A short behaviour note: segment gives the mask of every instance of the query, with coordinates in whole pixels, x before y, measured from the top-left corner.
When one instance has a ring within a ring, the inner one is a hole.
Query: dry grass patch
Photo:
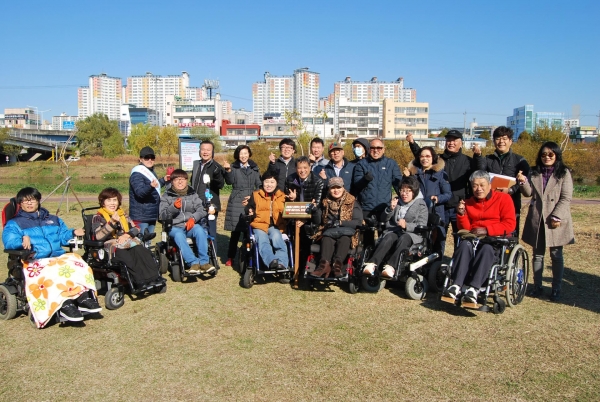
[[[115,311],[103,310],[101,319],[87,320],[83,326],[52,326],[41,331],[31,328],[25,316],[1,323],[0,338],[5,367],[0,394],[2,400],[61,400],[84,397],[111,400],[484,400],[500,397],[509,400],[598,400],[600,395],[599,328],[600,301],[597,297],[600,283],[597,271],[600,241],[595,234],[600,220],[600,205],[573,206],[578,243],[564,248],[567,268],[562,303],[526,298],[523,304],[500,315],[467,311],[439,302],[433,294],[422,303],[405,299],[402,288],[388,288],[377,294],[350,294],[335,285],[328,291],[298,291],[274,281],[244,289],[238,285],[239,275],[225,265],[214,279],[169,284],[167,293],[134,300],[127,297],[124,307]],[[79,211],[72,211],[64,218],[70,226],[81,226]],[[220,255],[225,255],[227,237],[219,236]],[[549,268],[545,276],[545,286],[550,284]],[[6,256],[0,256],[0,268],[5,266]]]

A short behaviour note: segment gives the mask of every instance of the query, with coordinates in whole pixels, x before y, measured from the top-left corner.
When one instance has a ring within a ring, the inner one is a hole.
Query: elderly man
[[[345,157],[343,146],[338,142],[333,142],[328,149],[328,153],[330,158],[329,162],[319,174],[322,179],[327,181],[329,179],[333,177],[341,177],[343,180],[345,190],[351,193],[352,181],[353,173],[355,165],[349,162]]]
[[[470,179],[473,196],[466,201],[460,201],[457,207],[457,223],[459,229],[466,230],[479,237],[492,236],[500,236],[510,234],[514,231],[516,223],[514,206],[508,194],[491,190],[491,182],[489,173],[479,170],[471,175]],[[476,248],[471,240],[466,239],[461,241],[454,253],[452,275],[453,284],[446,290],[445,296],[455,300],[461,293],[462,287],[466,285],[467,289],[463,297],[463,302],[472,303],[477,303],[477,296],[486,279],[495,260],[495,251],[491,245],[479,243]]]
[[[446,233],[450,224],[452,224],[455,246],[458,238],[455,234],[458,230],[456,219],[456,207],[461,199],[466,199],[469,185],[469,177],[475,169],[472,158],[462,153],[462,133],[457,130],[449,130],[445,136],[445,148],[443,153],[438,156],[445,161],[444,169],[448,176],[448,181],[452,191],[452,198],[444,205],[445,211],[445,217],[441,217],[446,223]],[[413,154],[418,157],[421,148],[415,142],[411,133],[409,133],[406,138]]]
[[[511,146],[513,142],[513,130],[504,126],[500,126],[495,129],[493,133],[493,140],[495,148],[495,153],[482,157],[481,152],[478,148],[474,149],[474,162],[479,170],[483,170],[490,173],[499,174],[516,178],[519,172],[528,177],[531,168],[523,156],[516,154],[511,151]],[[511,195],[516,214],[516,235],[518,236],[519,232],[519,228],[521,204],[521,193],[519,184],[516,184],[511,187],[503,188],[497,188],[496,190]]]

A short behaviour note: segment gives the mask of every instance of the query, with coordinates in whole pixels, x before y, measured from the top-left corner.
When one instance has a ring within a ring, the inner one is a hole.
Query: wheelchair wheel
[[[243,287],[248,289],[252,287],[253,285],[255,275],[253,269],[250,268],[245,270],[243,276],[242,281],[242,285]]]
[[[413,300],[422,300],[425,296],[427,292],[428,288],[428,281],[422,275],[418,275],[419,281],[411,276],[407,278],[405,285],[405,292],[408,297]]]
[[[172,278],[174,282],[182,282],[182,275],[180,265],[176,263],[173,263],[171,266],[171,270]]]
[[[159,267],[160,273],[164,275],[165,274],[168,272],[169,264],[168,258],[167,258],[165,254],[159,253]]]
[[[376,293],[383,289],[385,286],[386,281],[381,279],[377,276],[373,275],[368,276],[364,275],[361,278],[361,287],[366,291],[370,293]]]
[[[4,320],[8,320],[14,318],[16,314],[17,308],[17,301],[16,296],[10,293],[8,289],[5,285],[0,285],[0,319]]]
[[[511,252],[508,262],[508,267],[506,275],[506,298],[508,306],[512,307],[520,303],[525,296],[529,272],[529,261],[527,253],[523,246],[519,245],[516,245]]]
[[[428,273],[428,280],[429,290],[433,292],[440,292],[443,290],[446,277],[446,271],[443,269],[441,261],[435,261],[430,267]]]
[[[492,310],[494,314],[501,314],[505,311],[506,307],[506,303],[502,299],[498,298],[494,300],[493,306],[493,310]]]
[[[359,285],[355,281],[353,278],[351,278],[348,283],[349,291],[352,294],[356,294],[359,290]]]
[[[120,291],[118,287],[112,287],[106,292],[105,297],[105,305],[107,309],[112,310],[116,310],[124,305],[124,293]]]

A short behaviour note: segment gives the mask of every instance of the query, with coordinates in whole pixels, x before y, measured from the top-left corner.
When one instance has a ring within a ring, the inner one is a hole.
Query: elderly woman
[[[24,261],[23,268],[27,299],[35,321],[38,328],[43,328],[57,311],[61,317],[69,321],[83,321],[82,312],[96,313],[102,310],[95,297],[95,284],[92,271],[79,255],[65,252],[62,247],[68,245],[73,236],[84,236],[84,229],[69,229],[62,220],[54,215],[50,215],[48,210],[40,206],[41,194],[36,188],[26,187],[17,192],[16,200],[19,209],[15,217],[6,224],[2,236],[5,249],[27,249],[32,251],[32,260]]]
[[[409,249],[411,245],[421,243],[423,238],[414,232],[416,226],[427,226],[428,214],[428,209],[421,193],[419,183],[415,177],[409,176],[403,178],[400,184],[400,200],[394,196],[389,205],[383,213],[380,220],[387,225],[382,238],[378,242],[372,256],[365,265],[363,271],[364,275],[372,275],[384,260],[388,262],[382,269],[382,278],[392,278],[398,265],[402,251]]]
[[[523,196],[532,197],[522,236],[523,241],[533,247],[534,253],[533,265],[534,275],[534,288],[530,296],[535,297],[543,295],[542,278],[545,250],[549,247],[552,266],[552,291],[550,301],[560,301],[561,285],[564,269],[563,246],[574,243],[574,234],[570,208],[573,189],[572,177],[570,171],[564,164],[562,158],[562,151],[557,143],[547,142],[541,146],[529,180],[520,171],[517,177]]]
[[[112,261],[124,263],[136,288],[140,288],[149,285],[161,286],[165,280],[160,276],[158,266],[152,255],[151,251],[142,245],[140,240],[136,237],[140,231],[121,207],[122,195],[117,189],[110,187],[101,191],[98,197],[100,207],[97,213],[92,219],[92,229],[97,241],[104,241],[104,246]]]
[[[233,258],[235,257],[240,234],[246,232],[246,225],[243,217],[245,203],[250,197],[253,191],[257,190],[261,185],[259,168],[255,162],[250,159],[252,152],[250,148],[246,145],[240,145],[235,150],[233,155],[235,160],[231,165],[226,162],[222,164],[225,171],[225,183],[232,185],[232,191],[228,201],[224,227],[225,230],[231,231],[226,265],[231,267]]]
[[[502,192],[492,191],[489,173],[479,170],[471,174],[470,181],[473,196],[466,201],[461,200],[457,208],[457,223],[459,230],[466,230],[478,237],[493,236],[501,236],[510,234],[515,230],[516,220],[514,206],[510,195]],[[471,240],[463,239],[453,254],[452,285],[446,290],[445,295],[455,300],[461,293],[463,285],[468,286],[462,300],[469,303],[477,303],[478,293],[484,283],[495,260],[495,253],[493,247],[489,244],[478,244],[477,253],[474,253],[474,246]]]
[[[333,264],[334,277],[338,278],[344,276],[343,263],[351,247],[355,247],[358,242],[357,226],[361,225],[363,218],[362,210],[355,197],[345,190],[343,178],[339,177],[333,177],[328,180],[328,194],[312,217],[312,222],[320,226],[313,239],[321,238],[321,257],[318,268],[311,274],[316,277],[329,276]]]

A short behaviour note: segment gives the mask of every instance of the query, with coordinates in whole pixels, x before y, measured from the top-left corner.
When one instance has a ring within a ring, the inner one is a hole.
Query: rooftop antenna
[[[219,80],[205,79],[204,82],[204,86],[209,92],[209,99],[212,100],[212,92],[213,88],[215,90],[219,88]]]

